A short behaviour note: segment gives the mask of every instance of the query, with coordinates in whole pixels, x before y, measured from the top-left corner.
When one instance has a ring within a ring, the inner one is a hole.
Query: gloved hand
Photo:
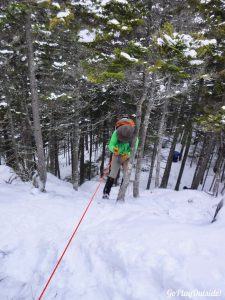
[[[122,161],[126,161],[128,158],[129,157],[127,153],[123,154],[122,155]]]
[[[119,156],[119,148],[118,147],[114,147],[113,152],[115,156]]]

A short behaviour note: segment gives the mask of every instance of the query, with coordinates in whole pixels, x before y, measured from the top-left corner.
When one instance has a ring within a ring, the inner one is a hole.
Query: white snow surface
[[[204,192],[188,190],[176,192],[172,190],[157,189],[149,191],[141,190],[141,197],[136,200],[132,198],[132,188],[129,186],[125,204],[116,204],[117,187],[113,187],[110,200],[101,199],[103,184],[97,195],[45,293],[43,299],[74,300],[161,300],[170,299],[171,291],[182,290],[188,292],[195,290],[202,291],[216,290],[220,295],[219,300],[225,299],[225,237],[225,209],[221,211],[217,222],[210,224],[215,210],[215,205],[220,199],[213,198]],[[0,166],[0,209],[1,213],[0,224],[0,299],[30,300],[38,298],[74,230],[98,183],[97,179],[83,184],[77,193],[73,190],[71,184],[61,181],[48,173],[47,192],[42,194],[29,183],[23,183],[17,179],[10,184],[4,182],[12,176],[11,170],[5,166]],[[187,297],[175,297],[174,299],[190,299]],[[200,297],[205,300],[210,298]]]

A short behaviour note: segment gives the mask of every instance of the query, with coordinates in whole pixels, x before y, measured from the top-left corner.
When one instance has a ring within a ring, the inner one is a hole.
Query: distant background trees
[[[169,180],[174,150],[179,146],[183,156],[179,175],[177,179],[176,190],[180,188],[181,179],[189,158],[195,159],[196,170],[190,187],[196,189],[203,186],[210,168],[213,167],[215,176],[211,189],[214,194],[218,193],[220,183],[224,182],[225,154],[224,136],[225,126],[225,60],[224,45],[225,23],[225,6],[223,0],[159,1],[133,1],[119,0],[91,1],[88,5],[83,1],[0,1],[0,31],[0,150],[1,162],[13,168],[23,180],[31,180],[36,169],[40,176],[39,188],[45,190],[46,170],[59,177],[71,181],[75,190],[86,180],[103,171],[108,161],[106,145],[114,128],[115,121],[124,113],[132,115],[140,125],[139,135],[140,141],[134,187],[134,196],[138,196],[140,175],[144,155],[151,163],[149,172],[148,189],[154,180],[154,185],[166,188]],[[165,169],[162,169],[162,148],[166,138],[170,143]],[[66,174],[62,174],[62,162],[71,170]]]

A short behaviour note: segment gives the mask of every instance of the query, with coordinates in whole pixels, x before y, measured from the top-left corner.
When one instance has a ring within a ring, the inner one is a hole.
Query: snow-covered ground
[[[156,189],[151,191],[141,190],[141,198],[132,199],[132,187],[129,188],[125,204],[116,204],[115,199],[119,188],[113,187],[111,200],[101,200],[102,186],[53,278],[42,299],[49,300],[146,300],[185,299],[225,299],[225,209],[221,210],[217,222],[210,224],[215,210],[215,205],[221,198],[214,198],[201,191],[184,190],[177,192],[170,190]],[[30,184],[15,180],[9,185],[4,180],[10,178],[10,169],[0,165],[0,300],[37,300],[42,290],[98,183],[94,180],[83,184],[78,192],[73,191],[71,185],[48,174],[47,193],[41,193]],[[198,296],[189,297],[198,293],[217,293],[218,297]]]

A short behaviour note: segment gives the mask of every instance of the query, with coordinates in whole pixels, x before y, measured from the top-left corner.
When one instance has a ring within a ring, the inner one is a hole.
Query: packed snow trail
[[[43,298],[47,300],[57,299],[62,300],[146,300],[185,299],[185,297],[170,297],[168,291],[181,289],[185,291],[200,290],[216,290],[221,291],[221,296],[215,299],[225,300],[225,254],[223,250],[225,245],[225,211],[223,207],[216,223],[210,224],[218,200],[202,192],[188,190],[177,192],[170,190],[141,191],[141,199],[133,200],[130,188],[124,205],[114,205],[118,189],[113,187],[111,200],[102,200],[100,191],[77,234],[76,244],[71,244]],[[76,223],[79,219],[97,185],[97,181],[90,181],[81,186],[79,192],[74,192],[70,184],[59,180],[53,176],[48,175],[47,194],[40,193],[29,184],[15,181],[11,184],[7,184],[0,178],[0,209],[1,213],[0,228],[0,300],[26,300],[37,299],[52,269],[56,263]],[[0,176],[9,172],[8,168],[0,166]],[[205,296],[200,299],[211,299]]]
[[[38,300],[41,300],[43,297],[51,281],[61,262],[68,249],[74,238],[84,218],[94,199],[100,187],[102,182],[106,176],[106,175],[109,171],[109,170],[114,158],[114,156],[113,155],[112,159],[108,165],[98,184],[96,189],[90,199],[83,213],[72,234],[63,251],[52,272],[39,297],[38,296]]]

